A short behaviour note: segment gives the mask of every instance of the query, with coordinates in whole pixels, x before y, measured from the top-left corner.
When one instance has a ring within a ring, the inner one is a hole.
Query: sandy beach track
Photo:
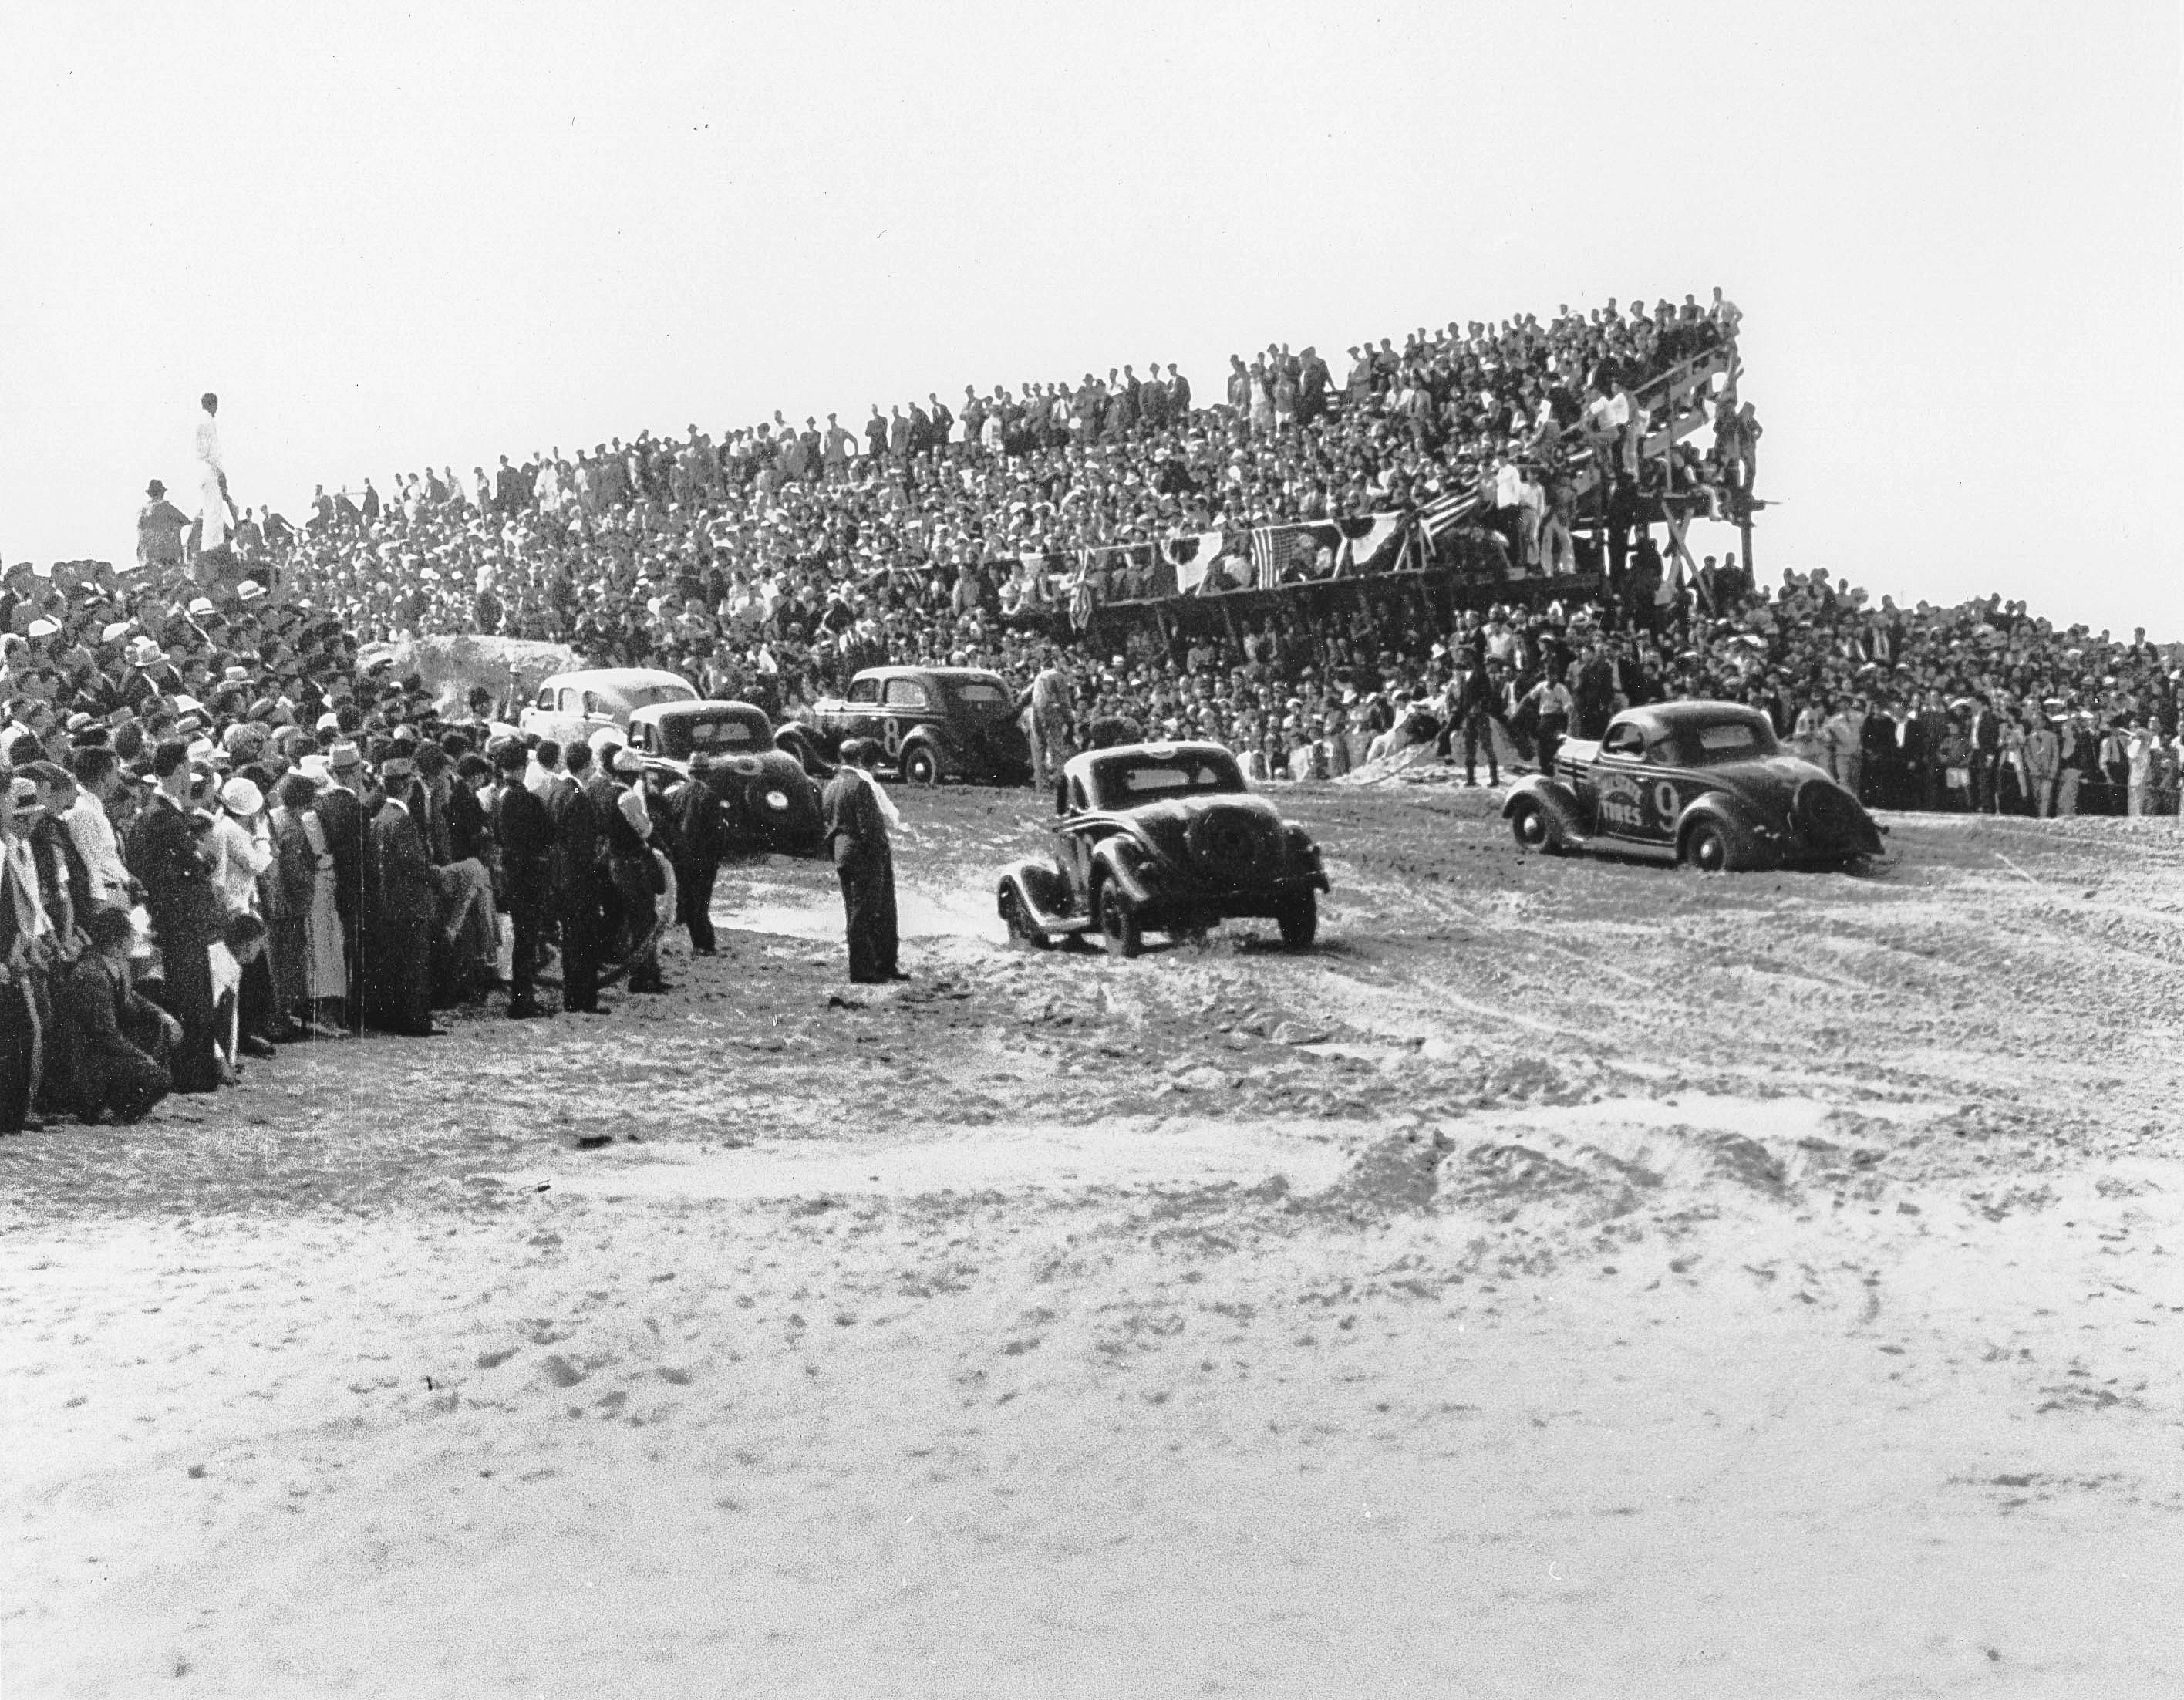
[[[65,1128],[0,1142],[0,1407],[11,1437],[0,1695],[1039,1695],[2144,1694],[2181,1687],[2184,1172],[2176,1013],[2184,986],[2184,844],[2171,822],[1894,818],[1893,865],[1869,875],[1698,876],[1518,853],[1483,793],[1401,784],[1285,792],[1332,857],[1322,949],[1290,957],[1243,924],[1127,962],[1010,950],[992,913],[990,872],[1039,838],[1027,796],[961,789],[903,798],[915,835],[898,848],[910,988],[850,994],[829,871],[776,860],[723,872],[720,959],[668,963],[677,990],[596,1021],[456,1019],[449,1038],[297,1045],[218,1100],[171,1103],[137,1129]]]

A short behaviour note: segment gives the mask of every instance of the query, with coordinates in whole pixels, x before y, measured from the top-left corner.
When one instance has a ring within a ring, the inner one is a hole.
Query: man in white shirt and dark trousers
[[[130,908],[138,891],[125,865],[107,808],[120,784],[120,767],[113,750],[104,745],[92,745],[75,750],[70,762],[79,788],[76,800],[65,814],[64,822],[89,873],[93,900],[97,905]]]

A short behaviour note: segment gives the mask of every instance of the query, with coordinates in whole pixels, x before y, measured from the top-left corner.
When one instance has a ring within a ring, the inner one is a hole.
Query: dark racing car
[[[699,700],[649,705],[632,711],[627,726],[628,742],[642,758],[655,788],[664,789],[688,778],[694,765],[702,764],[705,780],[720,797],[729,848],[738,853],[772,851],[795,856],[816,856],[822,837],[819,791],[795,755],[776,749],[771,722],[763,710],[747,702]]]
[[[1146,931],[1197,934],[1230,917],[1271,917],[1287,947],[1301,950],[1312,943],[1318,928],[1318,895],[1329,889],[1319,850],[1301,825],[1284,820],[1267,800],[1250,792],[1233,755],[1217,744],[1128,744],[1079,754],[1066,764],[1057,792],[1056,846],[1050,858],[1022,861],[1002,871],[997,893],[1000,912],[1014,938],[1043,948],[1067,935],[1098,931],[1114,956],[1134,956]]]
[[[1882,852],[1881,830],[1852,795],[1814,764],[1784,752],[1766,714],[1739,704],[1678,702],[1626,710],[1613,719],[1602,739],[1564,741],[1550,772],[1529,776],[1513,785],[1502,809],[1521,847],[1548,852],[1587,847],[1663,854],[1704,871],[1722,872],[1788,866],[1847,866]]]
[[[898,776],[908,784],[937,784],[950,778],[990,785],[1028,785],[1033,772],[1028,736],[1018,719],[1016,695],[998,674],[972,668],[885,666],[864,670],[855,676],[845,697],[817,701],[805,720],[783,727],[777,741],[822,778],[830,773],[844,739],[872,738],[881,745]]]

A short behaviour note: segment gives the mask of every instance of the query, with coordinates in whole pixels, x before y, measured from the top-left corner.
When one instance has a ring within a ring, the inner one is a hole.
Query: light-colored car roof
[[[655,687],[664,685],[678,685],[696,694],[696,688],[682,677],[665,670],[624,667],[579,670],[554,674],[542,682],[540,688],[571,687],[584,688]]]
[[[1122,755],[1145,755],[1159,761],[1189,756],[1218,756],[1237,766],[1234,754],[1222,744],[1208,741],[1148,741],[1107,747],[1081,752],[1069,758],[1063,771],[1072,776],[1084,774],[1092,765]]]

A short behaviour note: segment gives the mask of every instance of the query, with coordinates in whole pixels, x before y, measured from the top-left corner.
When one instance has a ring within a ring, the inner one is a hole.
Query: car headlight
[[[764,801],[769,809],[777,812],[785,811],[788,806],[788,799],[785,793],[775,788],[764,793]]]

